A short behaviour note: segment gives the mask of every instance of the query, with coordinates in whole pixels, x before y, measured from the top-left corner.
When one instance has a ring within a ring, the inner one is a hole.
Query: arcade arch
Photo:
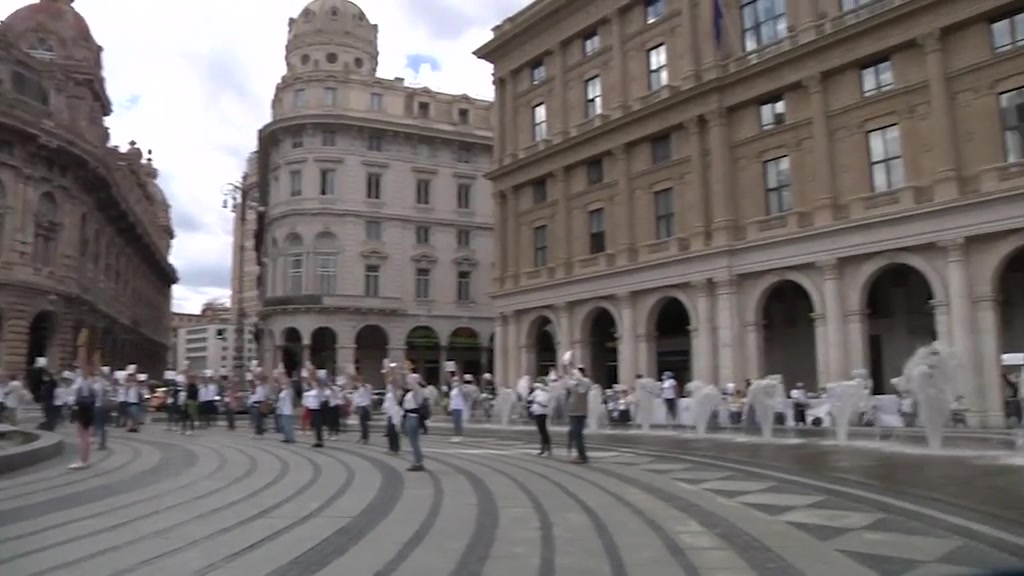
[[[455,328],[448,337],[447,344],[448,359],[455,362],[462,374],[473,375],[479,380],[483,373],[482,367],[483,361],[483,346],[479,335],[476,330],[465,326]]]
[[[618,324],[614,315],[609,309],[603,306],[595,306],[588,311],[582,320],[583,328],[580,332],[584,340],[583,352],[585,356],[582,363],[586,368],[591,378],[594,382],[606,387],[619,383],[618,366]]]
[[[330,375],[337,375],[337,358],[336,354],[337,346],[337,336],[335,331],[328,327],[318,327],[312,333],[310,339],[310,360],[317,369],[322,369],[327,370]]]
[[[652,358],[642,359],[642,363],[638,366],[638,370],[647,376],[656,378],[666,371],[672,372],[678,382],[688,382],[692,380],[693,368],[693,352],[691,335],[692,325],[692,317],[684,301],[679,297],[666,295],[659,298],[652,306],[649,313],[646,332],[651,343],[650,352]],[[653,364],[655,371],[647,375],[647,368]],[[620,375],[625,378],[631,375]]]
[[[875,394],[891,392],[890,380],[901,375],[904,362],[919,347],[936,340],[938,336],[933,308],[935,294],[926,274],[916,267],[902,262],[893,262],[878,268],[865,284],[867,321],[867,355]]]
[[[536,377],[546,376],[551,369],[556,367],[558,361],[557,338],[557,332],[555,323],[551,317],[546,314],[538,314],[528,323],[526,331],[526,349],[528,353],[526,372],[530,375]]]
[[[429,383],[440,384],[441,380],[442,347],[440,337],[434,328],[424,325],[420,325],[413,328],[407,333],[405,341],[406,352],[406,358],[413,363],[418,373]]]
[[[760,316],[757,320],[760,324],[763,365],[764,374],[781,374],[788,387],[802,382],[812,389],[823,384],[818,382],[816,332],[814,320],[815,308],[812,296],[804,286],[792,279],[780,279],[764,290],[760,305]]]
[[[998,336],[1000,353],[1024,353],[1024,246],[1020,246],[1011,253],[998,272],[996,283],[999,320]],[[1019,423],[1022,419],[1020,398],[1022,393],[1022,384],[1019,380],[1019,371],[1015,381],[1014,375],[1008,374],[1002,375],[1001,396],[1007,418]]]
[[[383,376],[381,372],[382,363],[386,359],[389,342],[388,334],[384,328],[375,324],[363,325],[357,332],[355,339],[355,359],[357,372],[361,375],[364,381],[378,387],[383,386]],[[403,359],[392,359],[396,362],[401,362]]]
[[[303,364],[303,338],[301,333],[296,327],[289,327],[283,331],[281,339],[282,343],[281,356],[281,362],[286,373],[290,376],[294,376],[301,368]]]

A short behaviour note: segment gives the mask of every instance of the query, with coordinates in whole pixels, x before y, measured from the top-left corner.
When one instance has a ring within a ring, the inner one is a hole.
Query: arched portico
[[[383,361],[387,358],[389,342],[388,334],[382,326],[374,324],[365,324],[356,331],[354,340],[356,369],[364,381],[378,387],[383,386],[383,377],[381,372]],[[391,359],[395,362],[402,362],[403,358]]]
[[[336,333],[332,328],[326,327],[318,327],[312,333],[310,339],[310,360],[317,369],[323,369],[328,371],[332,376],[337,374],[337,357],[336,352],[338,343]]]
[[[525,352],[525,368],[530,371],[528,375],[536,377],[546,376],[550,369],[556,366],[559,354],[558,347],[558,333],[555,317],[546,311],[538,311],[533,314],[526,325],[522,347]]]
[[[587,370],[594,382],[607,386],[619,383],[618,366],[618,357],[619,321],[613,307],[607,304],[595,303],[587,308],[580,316],[581,321],[579,334],[582,338],[582,345],[578,348],[582,354],[580,362]]]
[[[58,370],[59,358],[49,358],[58,328],[58,320],[55,312],[51,310],[40,310],[32,319],[29,326],[28,343],[26,362],[26,367],[33,367],[36,358],[48,358],[48,365],[51,370]]]
[[[1024,245],[1020,245],[1000,262],[996,279],[996,301],[998,305],[998,349],[1001,354],[1024,353]],[[1020,424],[1023,415],[1020,399],[1024,393],[1024,384],[1020,380],[1019,367],[1006,366],[1000,376],[998,400],[1001,402],[1004,413],[1011,422]],[[985,358],[986,361],[993,362],[995,358]]]
[[[282,331],[281,340],[282,344],[281,351],[281,362],[283,363],[284,369],[289,376],[294,376],[297,371],[300,370],[304,362],[303,354],[304,350],[304,344],[301,332],[296,327],[288,327]]]
[[[868,366],[874,385],[874,393],[878,394],[894,392],[889,383],[891,379],[901,375],[906,360],[921,346],[940,339],[937,329],[936,308],[941,306],[945,315],[945,301],[938,301],[925,273],[909,264],[895,262],[884,265],[873,274],[866,287],[865,296]]]
[[[650,305],[647,311],[643,334],[647,345],[638,347],[638,353],[643,355],[639,360],[637,370],[647,376],[656,378],[663,372],[672,371],[679,382],[688,382],[693,378],[694,350],[691,335],[694,329],[695,316],[686,296],[681,290],[662,290],[652,296]],[[633,375],[620,375],[620,379],[628,379]]]
[[[751,304],[744,309],[745,341],[748,365],[747,372],[749,377],[758,377],[770,374],[782,374],[788,386],[801,381],[810,388],[827,381],[824,359],[827,355],[827,334],[824,321],[824,304],[818,284],[800,270],[786,269],[762,275],[750,280],[746,291]],[[788,318],[784,308],[788,305],[796,305],[800,309],[794,315],[804,315],[800,318]],[[787,334],[797,335],[800,345],[795,348],[784,340]],[[805,356],[798,359],[798,354]]]

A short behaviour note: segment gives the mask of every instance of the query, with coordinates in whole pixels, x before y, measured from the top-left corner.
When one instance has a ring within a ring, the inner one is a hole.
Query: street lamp
[[[234,256],[237,263],[237,280],[232,289],[237,291],[234,332],[233,361],[233,370],[237,385],[245,381],[245,362],[244,353],[246,340],[245,321],[243,306],[245,266],[245,238],[247,217],[249,209],[262,210],[258,203],[249,197],[249,192],[242,184],[234,183],[229,183],[224,185],[221,192],[223,197],[222,208],[229,210],[237,216],[234,223],[237,227],[238,237],[236,254]]]

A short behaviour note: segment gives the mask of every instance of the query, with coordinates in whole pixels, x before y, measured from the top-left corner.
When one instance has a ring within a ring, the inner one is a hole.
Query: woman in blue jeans
[[[414,382],[409,382],[405,386],[401,401],[404,416],[403,421],[404,430],[408,438],[413,460],[412,465],[407,469],[411,471],[424,471],[422,448],[420,444],[421,420],[421,415],[420,411],[424,396],[419,385]]]

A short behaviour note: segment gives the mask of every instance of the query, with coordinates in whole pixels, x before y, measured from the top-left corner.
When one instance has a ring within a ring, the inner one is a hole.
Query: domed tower
[[[349,0],[312,0],[297,17],[289,20],[289,34],[286,49],[287,70],[290,75],[309,70],[319,70],[345,72],[351,75],[371,78],[375,76],[378,62],[378,27],[370,22],[361,8]]]

